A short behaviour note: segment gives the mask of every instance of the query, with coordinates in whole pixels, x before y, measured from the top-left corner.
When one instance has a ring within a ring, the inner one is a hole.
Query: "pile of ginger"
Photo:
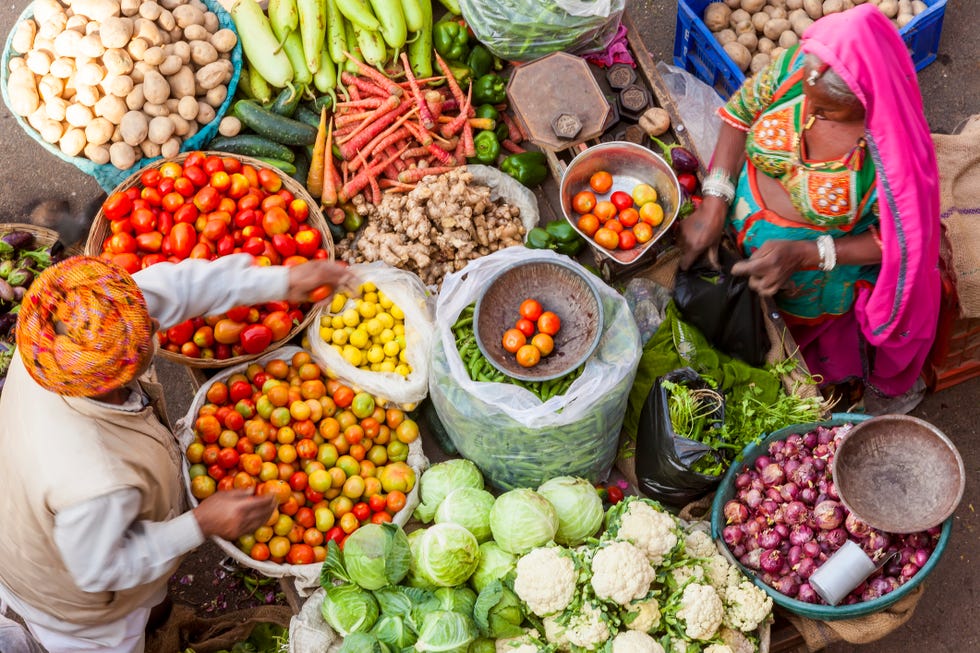
[[[426,285],[439,286],[445,275],[463,269],[469,261],[506,247],[523,244],[524,229],[519,208],[490,200],[491,188],[473,183],[473,176],[462,167],[442,175],[426,177],[409,193],[386,193],[379,205],[370,204],[362,195],[355,196],[353,202],[359,214],[365,218],[365,227],[355,235],[351,233],[337,245],[338,257],[351,264],[378,261],[416,273]]]

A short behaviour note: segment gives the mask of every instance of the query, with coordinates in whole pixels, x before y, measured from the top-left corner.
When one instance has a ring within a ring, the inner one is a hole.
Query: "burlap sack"
[[[952,249],[953,268],[961,316],[965,318],[980,318],[980,114],[972,116],[959,135],[945,135],[933,134],[939,168],[941,213]]]
[[[234,644],[246,640],[254,627],[260,623],[268,622],[287,628],[293,615],[292,609],[287,606],[260,606],[255,608],[235,611],[211,618],[201,618],[189,605],[175,604],[167,621],[148,636],[145,649],[146,653],[181,653],[187,648],[191,648],[197,653],[212,653],[225,649],[231,649]]]
[[[765,324],[771,347],[765,361],[770,364],[796,357],[798,364],[794,371],[782,377],[783,385],[787,392],[794,392],[801,397],[817,397],[819,392],[816,386],[805,382],[808,376],[806,365],[788,328],[776,309],[771,299],[765,299],[762,304],[766,314]],[[637,276],[647,278],[668,289],[673,289],[680,259],[680,249],[670,248],[659,257],[655,265],[640,272]],[[635,442],[622,433],[615,466],[627,481],[634,487],[639,487],[635,469]]]

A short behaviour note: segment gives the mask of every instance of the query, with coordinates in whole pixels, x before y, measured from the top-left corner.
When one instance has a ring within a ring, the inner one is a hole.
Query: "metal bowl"
[[[592,355],[599,343],[603,328],[603,309],[600,295],[588,273],[569,263],[561,261],[533,260],[506,269],[491,280],[481,297],[477,300],[474,313],[474,330],[479,349],[494,367],[512,378],[527,381],[543,381],[562,377],[581,365]],[[519,317],[519,305],[527,298],[534,298],[541,302],[544,310],[556,313],[561,321],[561,326],[554,338],[554,351],[533,367],[527,368],[518,365],[515,354],[506,351],[502,344],[502,336],[507,329],[513,328]]]
[[[659,250],[655,246],[667,233],[676,220],[681,201],[681,189],[675,173],[663,158],[645,147],[625,141],[614,141],[591,147],[578,155],[569,163],[562,176],[560,183],[560,194],[563,216],[589,244],[600,255],[622,265],[634,263],[649,252]],[[578,214],[573,211],[571,205],[574,195],[583,190],[589,190],[589,179],[597,171],[608,171],[613,177],[613,187],[606,194],[596,194],[597,200],[608,200],[612,193],[619,190],[630,193],[637,184],[647,183],[656,189],[659,201],[664,211],[664,218],[649,241],[630,250],[609,250],[601,246],[577,227]]]
[[[920,419],[905,415],[882,415],[857,424],[843,439],[835,454],[832,471],[837,490],[844,505],[860,519],[874,527],[889,533],[910,533],[926,530],[941,523],[953,514],[962,498],[965,487],[965,468],[959,453],[949,438],[933,425]]]

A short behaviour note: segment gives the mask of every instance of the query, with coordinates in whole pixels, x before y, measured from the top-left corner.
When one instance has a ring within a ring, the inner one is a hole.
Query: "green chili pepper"
[[[477,163],[485,165],[494,165],[501,151],[501,146],[494,132],[489,130],[484,130],[477,134],[474,140],[475,156],[468,159],[469,163]]]
[[[470,69],[474,77],[480,77],[490,72],[494,67],[494,57],[487,48],[481,44],[477,44],[472,49],[466,61],[467,65]]]
[[[528,233],[526,241],[527,248],[536,249],[550,249],[554,248],[555,244],[554,238],[545,230],[539,227],[533,227]]]
[[[504,80],[494,73],[489,73],[479,77],[473,82],[472,89],[472,102],[475,105],[486,104],[500,104],[506,100],[506,84]]]
[[[535,151],[529,151],[523,153],[510,155],[504,159],[500,166],[500,170],[514,178],[524,185],[530,187],[538,185],[548,177],[548,169],[545,154]]]
[[[433,40],[436,51],[445,59],[458,62],[464,62],[470,53],[468,32],[464,26],[452,20],[445,20],[437,22],[433,28]]]

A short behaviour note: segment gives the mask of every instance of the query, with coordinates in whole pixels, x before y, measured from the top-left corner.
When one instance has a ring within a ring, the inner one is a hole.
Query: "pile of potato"
[[[7,90],[13,112],[24,117],[46,142],[58,145],[67,156],[83,156],[98,164],[110,163],[120,169],[129,169],[142,157],[175,157],[183,141],[216,118],[216,110],[224,101],[235,69],[229,57],[238,40],[234,30],[220,28],[218,16],[197,0],[66,0],[34,0],[34,17],[17,24],[11,43],[15,56],[10,58]]]
[[[841,12],[867,2],[877,6],[900,29],[928,7],[922,0],[725,0],[709,4],[705,9],[704,22],[741,71],[755,73],[764,68],[781,53],[797,43],[807,27],[822,16]]]

